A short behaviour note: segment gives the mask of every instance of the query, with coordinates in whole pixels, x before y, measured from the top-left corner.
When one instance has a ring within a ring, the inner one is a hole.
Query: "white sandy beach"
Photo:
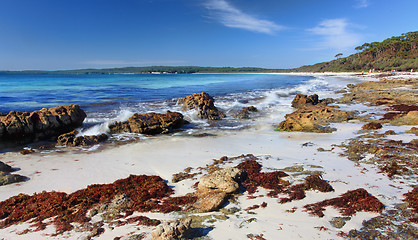
[[[323,218],[311,216],[302,209],[304,205],[339,196],[349,190],[364,188],[389,208],[396,203],[400,203],[403,194],[411,190],[408,185],[397,180],[391,180],[372,165],[358,164],[339,155],[343,150],[336,145],[356,136],[364,123],[356,121],[333,124],[338,130],[332,133],[294,133],[274,131],[273,123],[277,124],[284,119],[269,119],[258,124],[254,127],[246,130],[217,132],[217,136],[199,137],[190,137],[179,135],[165,135],[137,142],[90,152],[79,152],[66,151],[62,153],[37,153],[26,155],[14,152],[0,155],[0,160],[21,170],[15,173],[30,177],[30,181],[0,187],[0,202],[20,193],[30,194],[43,191],[59,191],[70,193],[95,183],[110,183],[133,174],[160,175],[175,191],[175,196],[180,196],[193,191],[192,185],[199,179],[200,175],[194,180],[186,180],[176,183],[171,182],[172,174],[177,173],[188,167],[196,168],[211,164],[213,159],[218,159],[223,156],[234,157],[243,154],[253,154],[260,159],[264,172],[295,166],[302,166],[304,170],[323,171],[323,178],[331,183],[335,191],[330,193],[323,193],[309,190],[305,199],[283,204],[278,203],[276,198],[262,197],[248,200],[246,192],[239,197],[237,203],[229,203],[225,208],[230,209],[234,207],[241,209],[237,214],[230,215],[228,219],[214,219],[206,223],[208,227],[213,227],[206,236],[212,239],[248,239],[248,234],[261,235],[266,239],[340,239],[339,232],[360,228],[363,221],[378,215],[374,213],[356,213],[341,230],[332,227],[329,222],[332,218],[342,216],[336,209],[328,207]],[[48,236],[54,229],[49,226],[45,231],[27,233],[23,235],[18,235],[28,224],[21,224],[0,230],[0,239],[10,240],[19,239],[82,239],[84,233],[72,231],[56,237]],[[124,236],[135,231],[142,232],[150,232],[154,228],[130,225],[112,229],[105,225],[105,233],[94,239],[111,239]],[[380,131],[393,130],[399,134],[393,137],[397,140],[411,141],[416,136],[404,132],[412,126],[396,127],[385,125]],[[373,75],[361,76],[350,74],[330,74],[320,74],[328,81],[330,76],[344,78],[355,78],[356,82],[364,80],[376,79]],[[138,214],[160,219],[175,219],[182,216],[175,214]],[[291,173],[286,179],[292,182],[302,181],[304,176]],[[268,207],[247,211],[243,210],[248,207],[266,202]],[[418,77],[418,73],[403,74],[403,78]],[[265,195],[262,189],[254,195]],[[319,147],[330,151],[318,152]],[[215,212],[201,215],[214,215],[221,214]],[[348,110],[356,106],[347,106]],[[297,209],[293,212],[288,212],[293,208]],[[230,165],[238,165],[238,161]]]

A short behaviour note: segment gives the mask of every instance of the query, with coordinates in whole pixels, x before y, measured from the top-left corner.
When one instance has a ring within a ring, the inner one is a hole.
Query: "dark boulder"
[[[177,112],[172,112],[168,111],[164,114],[157,113],[135,114],[129,118],[127,122],[116,122],[108,127],[112,133],[128,132],[145,134],[152,135],[171,132],[175,129],[180,128],[184,125],[183,115]]]
[[[16,174],[11,174],[11,172],[18,170],[11,167],[11,166],[0,161],[0,186],[6,185],[14,183],[21,182],[28,180],[28,178],[27,177]]]
[[[85,112],[77,105],[70,105],[66,106],[53,107],[48,109],[44,108],[40,110],[29,113],[30,112],[20,112],[12,111],[5,115],[0,116],[0,139],[7,140],[13,140],[44,139],[50,137],[54,137],[65,132],[71,131],[77,127],[81,126],[86,116]]]
[[[226,115],[215,107],[214,104],[214,100],[208,93],[204,92],[200,93],[196,93],[185,97],[179,100],[179,104],[182,104],[184,110],[189,110],[194,109],[198,111],[198,115],[201,119],[218,120],[219,120],[225,117]]]
[[[315,105],[319,104],[319,98],[317,94],[314,94],[309,96],[302,94],[297,94],[293,100],[291,106],[295,108],[299,108],[304,107],[308,105]]]

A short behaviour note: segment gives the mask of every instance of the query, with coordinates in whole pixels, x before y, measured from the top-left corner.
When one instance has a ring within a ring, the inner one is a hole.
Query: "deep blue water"
[[[139,103],[161,101],[183,97],[193,93],[205,91],[217,98],[228,94],[281,88],[285,89],[295,87],[313,78],[311,77],[264,74],[197,74],[195,75],[0,75],[0,112],[6,113],[12,110],[19,111],[33,111],[45,107],[51,107],[60,105],[79,104],[87,111],[95,112],[101,109],[107,110]]]

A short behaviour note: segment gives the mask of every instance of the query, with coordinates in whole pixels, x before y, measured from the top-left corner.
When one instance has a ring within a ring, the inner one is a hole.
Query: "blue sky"
[[[275,68],[288,68],[332,60],[337,53],[352,54],[355,47],[365,42],[380,41],[392,36],[418,30],[418,0],[262,0],[67,0],[0,0],[0,70],[42,69],[46,70],[63,69],[163,65],[229,66],[237,67],[248,66]]]

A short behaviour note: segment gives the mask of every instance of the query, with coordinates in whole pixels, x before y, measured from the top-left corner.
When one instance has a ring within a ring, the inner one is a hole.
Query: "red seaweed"
[[[304,208],[313,215],[320,217],[324,216],[323,212],[327,206],[332,206],[339,209],[343,216],[350,216],[354,214],[359,211],[381,212],[384,208],[384,205],[375,197],[371,195],[363,188],[360,188],[355,190],[349,191],[343,194],[339,197],[326,200],[317,203],[305,205]]]
[[[243,187],[244,186],[250,195],[256,192],[258,187],[263,187],[263,188],[279,192],[283,190],[283,186],[282,182],[280,178],[283,177],[288,176],[287,174],[281,171],[267,172],[261,172],[261,166],[255,159],[251,159],[243,162],[238,165],[237,164],[237,168],[242,170],[247,173],[247,178],[242,183]],[[275,195],[273,194],[268,194],[268,196]]]
[[[411,207],[413,212],[417,214],[418,212],[418,187],[415,187],[413,190],[408,192],[404,194],[405,197],[404,201],[406,201],[409,205],[409,207]],[[409,219],[413,222],[418,223],[418,218],[414,217],[416,218]]]
[[[90,185],[86,188],[70,194],[59,192],[46,192],[36,193],[32,196],[21,194],[10,198],[0,203],[0,219],[4,220],[0,224],[0,228],[4,228],[19,222],[24,222],[30,220],[40,227],[35,230],[42,230],[44,226],[43,220],[53,217],[55,217],[53,221],[56,227],[57,234],[73,229],[72,222],[83,223],[90,221],[86,214],[89,210],[98,205],[111,202],[117,194],[125,194],[135,203],[128,211],[149,211],[153,210],[167,212],[178,210],[179,206],[185,203],[193,201],[191,197],[183,198],[179,197],[171,199],[167,198],[173,192],[162,178],[155,176],[140,175],[138,176],[132,175],[127,178],[118,180],[110,184],[98,184]],[[160,205],[157,199],[165,199],[164,203]]]

